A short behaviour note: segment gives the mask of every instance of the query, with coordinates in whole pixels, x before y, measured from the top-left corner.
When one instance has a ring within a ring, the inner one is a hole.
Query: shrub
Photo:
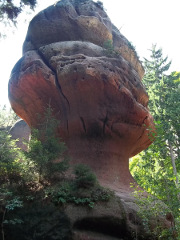
[[[142,224],[146,232],[147,233],[153,238],[151,239],[173,240],[177,239],[175,235],[176,235],[176,230],[174,224],[174,219],[170,210],[165,204],[154,196],[153,195],[149,195],[146,197],[143,196],[143,191],[141,190],[135,190],[134,192],[134,196],[136,200],[136,203],[139,209],[138,214],[141,220],[142,220]],[[168,215],[172,218],[171,227],[171,228],[164,229],[164,222],[166,218],[167,220],[167,215]]]
[[[77,188],[77,187],[76,183],[72,180],[70,181],[64,181],[57,185],[53,186],[51,186],[45,189],[45,198],[47,198],[51,200],[56,205],[62,205],[70,203],[72,203],[76,205],[87,206],[91,208],[93,208],[95,203],[100,202],[105,202],[109,201],[110,197],[112,196],[112,192],[111,191],[100,186],[98,184],[93,187],[84,189]]]
[[[119,55],[119,53],[118,52],[114,50],[114,48],[112,40],[106,40],[103,45],[104,50],[104,54],[108,57],[118,57]]]
[[[75,183],[77,186],[77,187],[81,188],[85,188],[94,187],[97,182],[97,180],[96,176],[91,170],[88,166],[81,164],[77,164],[74,168],[75,179]]]

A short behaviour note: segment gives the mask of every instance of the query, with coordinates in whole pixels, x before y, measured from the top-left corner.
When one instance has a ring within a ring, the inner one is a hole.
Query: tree
[[[1,0],[0,3],[0,17],[1,21],[4,21],[9,20],[13,23],[15,24],[18,16],[23,10],[25,6],[28,6],[33,10],[37,3],[37,1],[35,0],[20,0],[18,4],[17,1],[9,0]]]
[[[180,91],[179,87],[180,73],[176,73],[174,72],[169,75],[165,75],[165,72],[170,68],[171,61],[167,63],[168,57],[163,58],[162,49],[156,50],[156,45],[153,45],[151,52],[151,60],[145,59],[144,65],[145,65],[146,74],[144,80],[150,99],[149,103],[150,109],[156,122],[159,123],[158,129],[161,127],[160,133],[161,141],[163,142],[163,146],[161,146],[161,156],[165,159],[168,155],[171,159],[171,163],[173,168],[173,172],[176,179],[175,182],[177,187],[179,188],[179,178],[177,172],[176,163],[179,157],[180,145],[180,120],[178,116],[180,115],[180,105],[179,107],[180,99]]]
[[[76,165],[74,169],[75,179],[75,183],[78,187],[83,188],[87,188],[95,186],[95,185],[97,182],[96,176],[95,175],[88,166],[81,164],[77,164],[79,165]]]
[[[5,184],[3,183],[10,184],[14,181],[17,181],[19,178],[21,174],[22,168],[22,161],[20,161],[20,152],[16,145],[16,141],[11,139],[11,137],[6,130],[1,130],[0,133],[0,184]]]
[[[154,118],[156,126],[157,133],[155,142],[146,150],[138,156],[136,156],[130,164],[131,171],[138,183],[147,191],[162,200],[171,208],[176,219],[176,221],[180,221],[179,213],[180,195],[180,187],[179,183],[180,173],[180,99],[180,90],[179,86],[180,80],[180,73],[174,72],[168,75],[166,73],[169,68],[171,63],[168,59],[168,57],[163,57],[162,49],[157,49],[157,45],[152,45],[150,60],[145,59],[144,63],[145,69],[145,74],[144,81],[149,97],[149,108]]]
[[[166,71],[168,71],[171,64],[171,61],[170,61],[167,63],[168,58],[167,55],[164,59],[163,56],[162,49],[156,49],[157,45],[153,43],[152,48],[151,50],[150,48],[151,54],[150,56],[151,60],[149,60],[145,58],[144,65],[146,72],[145,78],[143,79],[148,79],[149,81],[154,82],[158,79],[162,78]],[[146,82],[147,84],[147,81]]]
[[[43,116],[39,116],[39,120],[40,124],[38,125],[37,129],[32,129],[31,134],[31,138],[28,144],[28,151],[24,153],[28,163],[29,161],[30,170],[33,174],[38,176],[38,181],[41,182],[45,180],[52,180],[56,174],[62,173],[68,169],[69,165],[69,160],[65,152],[67,149],[64,142],[61,141],[60,137],[56,135],[56,130],[58,126],[58,121],[53,115],[53,109],[49,106],[45,111]]]
[[[20,149],[17,148],[16,142],[17,141],[12,139],[10,133],[9,135],[9,130],[12,125],[17,121],[18,117],[12,110],[13,109],[7,109],[5,105],[4,107],[0,108],[0,184],[5,181],[6,182],[10,182],[16,177],[20,175],[21,168],[21,164],[19,160],[20,158]]]
[[[14,112],[12,109],[13,108],[10,108],[8,109],[5,104],[2,108],[0,105],[0,129],[3,129],[13,126],[13,125],[19,118]]]
[[[145,71],[145,75],[143,80],[150,99],[149,100],[149,107],[153,116],[156,120],[157,115],[159,115],[159,110],[160,112],[163,108],[159,105],[159,101],[161,97],[161,93],[160,91],[162,90],[161,86],[164,78],[167,77],[164,72],[168,71],[171,64],[171,61],[167,62],[168,58],[168,57],[163,58],[162,49],[156,49],[156,44],[153,44],[152,46],[150,58],[152,59],[148,60],[145,57],[144,65]]]
[[[24,11],[29,9],[27,8],[30,8],[30,10],[34,10],[35,6],[36,8],[37,0],[0,0],[0,16],[1,24],[0,39],[6,37],[8,33],[3,31],[7,31],[7,27],[11,28],[10,29],[17,25],[17,20],[18,16]],[[3,30],[4,29],[6,30]]]

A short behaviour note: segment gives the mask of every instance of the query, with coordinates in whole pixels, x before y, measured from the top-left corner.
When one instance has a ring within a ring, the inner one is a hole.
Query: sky
[[[107,13],[113,23],[128,40],[133,43],[141,60],[145,57],[149,59],[150,51],[152,44],[157,44],[157,48],[162,48],[164,56],[168,56],[168,60],[172,60],[170,71],[180,71],[180,15],[179,11],[180,7],[180,0],[105,0],[101,0],[103,3]],[[29,22],[33,16],[56,1],[50,0],[38,0],[38,6],[34,12],[26,17],[25,14],[19,16],[17,28],[4,27],[0,26],[1,31],[5,32],[7,35],[6,39],[0,39],[0,68],[1,72],[0,87],[0,106],[6,105],[9,106],[8,95],[8,83],[12,68],[22,55],[22,46],[26,35]]]

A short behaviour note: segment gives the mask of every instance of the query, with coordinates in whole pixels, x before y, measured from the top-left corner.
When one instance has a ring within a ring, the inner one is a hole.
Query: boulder
[[[18,120],[11,128],[9,132],[12,137],[12,139],[17,140],[19,140],[16,143],[17,147],[21,148],[19,149],[27,150],[27,145],[23,143],[29,141],[30,134],[31,132],[30,128],[25,121],[21,120]]]

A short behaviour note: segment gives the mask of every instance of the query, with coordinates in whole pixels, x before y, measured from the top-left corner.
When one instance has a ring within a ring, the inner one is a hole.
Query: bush
[[[77,187],[81,188],[85,188],[94,187],[97,182],[97,180],[96,176],[91,170],[88,166],[81,164],[77,164],[74,168],[75,179],[75,183],[77,186]]]
[[[119,56],[118,52],[115,51],[114,48],[112,40],[106,40],[103,45],[104,50],[104,54],[108,57],[113,57],[111,58],[115,57],[118,57]]]
[[[111,191],[100,186],[98,184],[88,189],[77,188],[77,187],[76,183],[72,180],[70,181],[64,181],[57,185],[51,186],[46,188],[45,191],[45,197],[46,199],[50,199],[55,205],[62,205],[70,203],[72,203],[76,205],[87,206],[91,208],[93,208],[95,203],[100,202],[105,202],[109,201],[110,197],[113,195]]]
[[[136,203],[139,209],[138,214],[141,220],[142,220],[142,224],[146,232],[147,233],[153,238],[151,239],[173,240],[177,239],[176,236],[176,228],[174,224],[174,218],[169,208],[160,200],[154,196],[153,195],[149,195],[146,197],[143,196],[143,191],[141,190],[135,190],[134,192],[134,196],[136,200]],[[171,219],[171,228],[165,228],[164,224],[167,218],[168,215]]]

